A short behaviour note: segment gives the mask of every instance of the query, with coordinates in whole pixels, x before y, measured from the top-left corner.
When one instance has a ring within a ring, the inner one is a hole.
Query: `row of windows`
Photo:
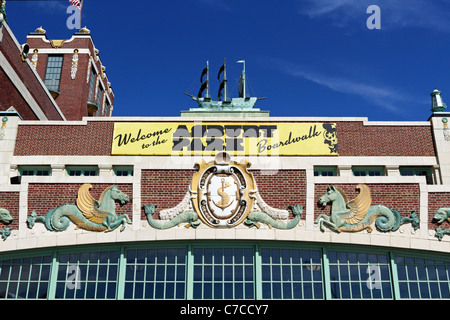
[[[399,172],[401,176],[425,176],[428,184],[433,184],[432,171],[430,167],[403,167],[399,167]],[[386,172],[385,167],[381,166],[368,166],[364,167],[360,166],[352,166],[352,172],[354,176],[386,176]],[[314,168],[314,176],[338,176],[338,170],[336,166],[326,166],[322,167],[318,166]]]
[[[67,166],[65,169],[67,176],[99,176],[99,170],[97,166]],[[20,176],[51,176],[51,166],[19,166],[19,172]],[[113,166],[113,174],[116,176],[133,176],[133,166]]]
[[[66,166],[66,172],[68,176],[98,176],[98,166]],[[20,176],[47,176],[51,175],[51,166],[20,166],[19,170]],[[352,170],[354,176],[385,176],[385,172],[384,167],[353,167]],[[400,167],[400,174],[403,176],[426,176],[428,182],[428,178],[432,178],[431,173],[431,169],[426,167],[422,168],[418,167],[417,168],[409,167]],[[337,176],[337,167],[314,167],[314,176]],[[133,176],[133,166],[113,166],[114,175],[119,176]]]
[[[58,251],[32,257],[14,257],[0,256],[0,298],[11,299],[207,299],[215,300],[228,299],[275,299],[279,300],[310,299],[450,299],[450,261],[448,255],[444,258],[427,254],[422,256],[406,251],[397,253],[380,250],[343,248],[335,246],[329,247],[309,246],[287,243],[270,246],[262,244],[240,243],[212,243],[205,244],[177,245],[163,244],[135,247],[120,247],[91,251],[86,248],[75,251]]]

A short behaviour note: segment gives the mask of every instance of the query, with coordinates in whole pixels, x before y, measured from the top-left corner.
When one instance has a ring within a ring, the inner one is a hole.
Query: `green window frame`
[[[98,176],[99,174],[99,170],[97,166],[67,166],[66,169],[66,175],[71,176]]]
[[[353,176],[385,176],[385,168],[381,166],[353,166],[352,168]]]
[[[96,112],[96,116],[100,116],[102,111],[103,94],[104,91],[102,86],[100,82],[99,84],[97,96],[97,99],[96,104],[98,108]]]
[[[94,93],[95,95],[96,79],[97,79],[96,77],[97,75],[94,68],[92,66],[90,75],[89,88],[88,101],[91,103],[96,103],[95,98]]]
[[[323,299],[324,293],[322,267],[322,254],[320,249],[290,248],[261,248],[261,259],[262,295],[262,299]]]
[[[55,249],[35,249],[0,254],[0,299],[23,299],[74,300],[78,299],[107,300],[128,300],[155,299],[160,300],[201,299],[219,300],[223,299],[278,300],[318,299],[323,300],[410,299],[450,299],[450,254],[402,249],[380,248],[358,245],[303,243],[284,241],[200,241],[188,243],[179,241],[160,241],[136,244],[75,246]]]
[[[327,252],[329,279],[329,295],[334,299],[393,299],[392,278],[390,268],[390,262],[389,253],[383,253],[352,251],[331,250]]]
[[[113,171],[115,176],[133,176],[134,174],[133,166],[113,166]]]
[[[20,298],[27,299],[47,299],[52,261],[52,255],[45,255],[43,256],[15,257],[0,260],[0,298],[7,299],[16,299]]]
[[[223,299],[255,299],[255,293],[254,247],[212,247],[208,247],[204,248],[200,247],[193,248],[193,278],[192,299],[212,299],[216,300]]]
[[[337,167],[333,166],[315,166],[314,169],[314,176],[337,176]]]
[[[19,175],[22,176],[50,176],[51,174],[51,166],[20,166],[19,169]]]
[[[422,257],[414,257],[401,255],[396,257],[396,262],[397,268],[400,297],[404,299],[450,299],[450,262],[439,259],[429,259]]]
[[[113,250],[85,252],[80,252],[64,253],[59,255],[55,295],[55,299],[115,299],[117,292],[117,285],[119,266],[120,250]]]
[[[186,248],[173,247],[175,248],[151,248],[129,249],[126,253],[126,269],[124,295],[124,299],[166,299],[185,299],[186,269]]]
[[[64,55],[49,55],[47,60],[47,64],[44,78],[44,82],[47,88],[58,93],[60,89],[60,85],[61,75]]]
[[[432,171],[430,167],[408,167],[404,166],[406,167],[399,167],[400,175],[403,176],[425,176],[427,184],[433,184],[433,180]]]

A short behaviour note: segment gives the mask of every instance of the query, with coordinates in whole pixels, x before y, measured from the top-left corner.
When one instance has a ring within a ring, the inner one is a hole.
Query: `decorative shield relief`
[[[247,170],[250,165],[248,161],[244,160],[239,163],[230,160],[230,156],[226,153],[219,153],[213,161],[206,163],[203,159],[195,164],[200,169],[194,175],[192,180],[190,189],[193,206],[199,217],[203,222],[211,227],[235,227],[245,220],[253,206],[253,198],[249,197],[249,192],[255,189],[255,182],[252,174]]]

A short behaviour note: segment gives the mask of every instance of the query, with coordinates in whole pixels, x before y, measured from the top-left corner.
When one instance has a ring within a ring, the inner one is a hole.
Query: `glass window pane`
[[[129,249],[126,253],[127,258],[126,262],[125,291],[125,299],[185,299],[186,263],[186,250],[175,248],[159,248],[157,249],[143,249],[135,250]],[[198,270],[194,270],[194,279],[202,273]]]
[[[118,252],[115,250],[113,251],[89,252],[84,252],[67,255],[65,254],[59,256],[58,275],[57,299],[116,299],[116,285],[119,260]]]
[[[397,265],[397,272],[399,275],[399,285],[401,289],[401,298],[440,299],[447,299],[450,295],[449,290],[448,265],[443,264],[441,260],[425,259],[404,256],[400,259],[396,259]]]
[[[264,248],[261,250],[262,272],[262,277],[263,299],[323,299],[322,269],[321,252],[317,250],[293,249],[270,249]]]
[[[193,265],[194,274],[193,295],[194,299],[254,299],[254,292],[255,288],[254,281],[254,252],[253,248],[194,248],[194,267]]]
[[[389,261],[387,255],[383,255],[369,254],[360,252],[358,253],[338,251],[328,253],[329,256],[335,256],[339,258],[334,260],[329,260],[330,270],[330,278],[333,282],[331,286],[332,298],[343,299],[392,299],[391,279]]]
[[[46,71],[45,70],[44,82],[48,89],[59,91],[59,89],[61,74],[62,69],[63,57],[62,55],[49,55],[48,57]]]
[[[13,299],[46,299],[49,278],[48,277],[48,271],[50,267],[51,259],[42,259],[42,257],[37,257],[33,258],[20,258],[12,260],[7,259],[3,260],[0,260],[0,298]]]

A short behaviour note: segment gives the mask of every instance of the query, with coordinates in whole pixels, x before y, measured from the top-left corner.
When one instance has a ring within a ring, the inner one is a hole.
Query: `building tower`
[[[100,62],[99,51],[95,46],[89,29],[85,27],[78,31],[69,40],[49,40],[44,29],[40,27],[26,37],[29,48],[28,58],[65,116],[67,120],[80,120],[86,116],[112,116],[114,94],[105,72],[105,66]]]

